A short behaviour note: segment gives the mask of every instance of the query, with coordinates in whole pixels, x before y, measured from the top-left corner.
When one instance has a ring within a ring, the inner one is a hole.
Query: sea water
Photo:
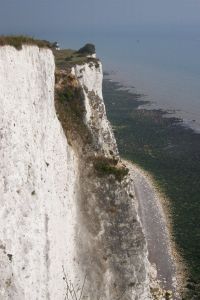
[[[177,28],[169,26],[165,28],[152,27],[154,28],[135,28],[110,32],[104,32],[86,31],[74,34],[68,35],[68,39],[62,39],[62,42],[65,47],[80,47],[87,42],[92,42],[96,45],[98,57],[103,61],[104,71],[111,72],[111,78],[134,90],[134,91],[142,94],[144,99],[150,101],[146,108],[163,109],[178,117],[183,119],[185,124],[200,132],[200,28]]]

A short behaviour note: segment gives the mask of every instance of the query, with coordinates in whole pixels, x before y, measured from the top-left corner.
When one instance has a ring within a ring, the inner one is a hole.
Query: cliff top
[[[98,59],[94,57],[93,57],[89,55],[95,54],[95,46],[91,44],[87,44],[82,48],[77,51],[76,50],[68,49],[57,49],[57,42],[52,43],[46,40],[42,40],[36,39],[32,37],[22,35],[18,36],[12,35],[8,36],[0,35],[0,48],[1,46],[5,46],[7,45],[15,47],[17,50],[21,50],[23,45],[35,45],[39,47],[40,48],[48,48],[52,50],[54,54],[56,63],[56,66],[60,69],[65,69],[73,66],[79,64],[89,63],[91,62],[98,63]]]
[[[93,57],[89,57],[88,54],[89,53],[81,53],[78,51],[70,49],[63,49],[61,50],[55,50],[54,53],[56,62],[56,66],[60,69],[64,69],[78,64],[80,65],[86,63],[95,62],[93,63],[97,64],[99,60]]]
[[[44,40],[35,39],[31,37],[21,35],[19,36],[2,36],[4,35],[0,36],[0,46],[2,46],[9,45],[14,47],[18,50],[22,49],[22,45],[35,45],[41,48],[48,48],[53,49],[53,44],[48,41]]]

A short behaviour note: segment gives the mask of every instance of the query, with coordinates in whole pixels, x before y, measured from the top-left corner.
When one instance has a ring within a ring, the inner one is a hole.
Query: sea
[[[152,27],[147,26],[123,29],[124,30],[103,31],[85,30],[81,32],[72,32],[60,37],[61,47],[72,48],[78,49],[88,42],[94,43],[96,46],[97,55],[103,63],[104,71],[109,73],[112,80],[120,82],[123,86],[141,94],[143,99],[149,101],[145,108],[162,109],[169,112],[170,116],[175,116],[182,119],[185,126],[188,126],[200,133],[200,27],[190,26],[186,27],[168,26],[163,27],[156,26]]]

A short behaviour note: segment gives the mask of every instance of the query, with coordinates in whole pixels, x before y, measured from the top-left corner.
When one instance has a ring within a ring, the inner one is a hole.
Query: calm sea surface
[[[171,28],[166,30],[152,29],[134,30],[127,32],[119,33],[94,33],[88,34],[82,33],[68,35],[67,39],[61,39],[61,45],[64,47],[78,48],[87,42],[92,42],[96,45],[98,57],[103,61],[104,70],[112,73],[111,78],[120,82],[127,87],[134,88],[139,93],[144,94],[144,98],[150,101],[149,107],[165,109],[173,113],[184,120],[186,124],[200,132],[200,29],[196,28],[188,30],[178,30]]]

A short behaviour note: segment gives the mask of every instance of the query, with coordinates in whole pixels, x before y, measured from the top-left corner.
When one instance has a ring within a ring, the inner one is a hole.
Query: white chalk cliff
[[[126,300],[131,299],[146,300],[150,299],[147,253],[146,243],[139,220],[130,176],[126,175],[121,182],[116,180],[113,175],[102,177],[93,172],[93,165],[90,157],[94,150],[94,156],[101,155],[118,157],[116,142],[111,128],[106,116],[102,93],[102,68],[101,63],[90,62],[80,66],[74,66],[71,71],[83,93],[84,98],[85,116],[83,121],[93,136],[93,144],[89,149],[88,159],[73,147],[73,143],[69,142],[58,119],[54,104],[55,74],[54,56],[49,49],[40,49],[36,46],[23,46],[21,51],[9,46],[0,47],[0,299],[27,300],[45,299],[58,300],[70,299],[111,300]],[[76,296],[71,291],[73,285]]]
[[[93,135],[96,139],[96,142],[105,155],[110,155],[110,152],[117,155],[118,152],[116,142],[114,137],[113,132],[109,123],[106,116],[105,105],[103,100],[102,89],[103,74],[102,65],[100,61],[97,63],[89,63],[82,65],[76,65],[72,70],[72,74],[74,74],[78,80],[83,90],[84,96],[86,113],[85,116],[85,121],[88,126],[92,131]]]

